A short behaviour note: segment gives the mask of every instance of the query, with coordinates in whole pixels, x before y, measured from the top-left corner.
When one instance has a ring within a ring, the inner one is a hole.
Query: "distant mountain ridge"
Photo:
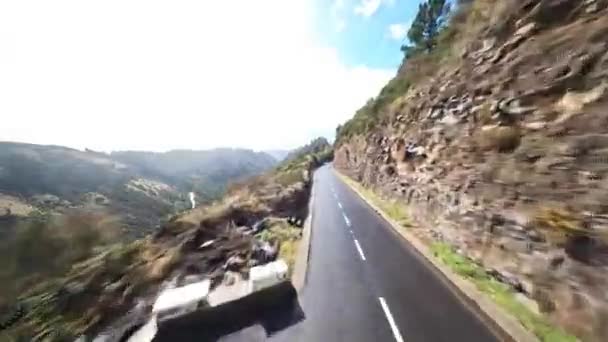
[[[270,155],[276,159],[279,162],[283,161],[287,156],[290,152],[290,150],[265,150],[267,151],[262,151]]]
[[[159,225],[162,219],[189,207],[188,192],[195,192],[198,204],[213,200],[222,195],[228,183],[261,173],[275,166],[278,162],[269,154],[243,149],[222,148],[204,151],[175,150],[163,153],[130,151],[113,152],[109,154],[87,150],[83,151],[60,146],[5,142],[0,142],[0,193],[21,198],[24,202],[46,210],[59,210],[76,207],[94,207],[122,217],[125,224],[133,230],[150,230]],[[12,211],[0,210],[0,214]]]
[[[226,186],[228,180],[233,181],[242,179],[270,169],[277,164],[277,160],[268,154],[245,149],[217,148],[217,149],[197,151],[193,150],[174,150],[162,153],[154,152],[126,151],[111,152],[110,157],[119,162],[137,167],[142,174],[163,180],[187,191],[194,191],[211,199],[221,194]]]

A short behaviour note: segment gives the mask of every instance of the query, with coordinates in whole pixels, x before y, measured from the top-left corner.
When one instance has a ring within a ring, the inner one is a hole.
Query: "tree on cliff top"
[[[401,50],[405,54],[407,58],[421,52],[429,53],[435,47],[437,36],[447,19],[450,9],[450,5],[447,0],[428,0],[419,5],[419,10],[408,32],[408,36],[409,42],[413,45],[402,45]]]

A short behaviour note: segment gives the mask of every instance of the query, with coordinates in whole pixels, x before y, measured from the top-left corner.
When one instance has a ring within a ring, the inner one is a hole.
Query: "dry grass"
[[[35,210],[33,207],[15,197],[7,195],[0,194],[0,216],[8,214],[16,216],[26,216]]]
[[[543,230],[547,239],[552,242],[559,245],[564,244],[567,240],[569,236],[576,235],[583,235],[588,234],[587,230],[583,228],[581,219],[575,214],[567,210],[559,208],[540,208],[534,219],[535,226]]]
[[[291,276],[294,268],[297,252],[301,237],[302,229],[289,225],[285,220],[279,219],[271,220],[270,227],[256,236],[263,241],[272,242],[278,242],[280,247],[279,250],[279,257],[286,261],[289,267],[289,275]]]
[[[500,152],[509,152],[515,150],[519,145],[521,141],[521,135],[519,129],[512,127],[493,127],[480,132],[477,138],[477,145],[483,150],[492,150]]]
[[[492,117],[492,113],[491,109],[492,107],[491,103],[487,102],[482,105],[477,114],[477,118],[478,122],[482,125],[487,125],[491,124],[493,120]]]
[[[167,277],[173,268],[181,259],[182,255],[181,251],[179,247],[175,247],[168,250],[162,255],[148,266],[147,278],[152,281],[156,281],[164,279]]]
[[[76,211],[60,216],[32,218],[21,222],[17,225],[15,235],[0,242],[0,255],[4,256],[0,260],[0,302],[10,302],[15,300],[17,296],[44,280],[65,274],[72,265],[96,254],[98,249],[108,246],[119,240],[120,235],[118,222],[109,216],[99,213],[80,212]]]
[[[229,208],[230,198],[226,198],[225,200],[216,202],[208,206],[198,207],[180,216],[174,221],[168,224],[172,233],[177,233],[182,232],[191,228],[199,224],[203,219],[219,217],[225,214]]]
[[[280,245],[279,256],[281,259],[285,260],[289,268],[288,272],[290,278],[293,274],[297,253],[300,242],[299,240],[287,240]]]
[[[298,182],[304,181],[303,172],[302,170],[296,169],[297,170],[292,170],[288,171],[280,172],[275,176],[274,180],[280,185],[284,187],[294,184]]]

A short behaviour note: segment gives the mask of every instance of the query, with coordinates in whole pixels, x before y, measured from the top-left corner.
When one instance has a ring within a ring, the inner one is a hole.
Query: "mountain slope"
[[[0,251],[8,257],[0,259],[0,333],[9,338],[31,341],[50,340],[72,341],[82,335],[91,339],[101,332],[119,333],[129,329],[148,317],[157,293],[170,282],[180,285],[205,278],[211,279],[213,289],[230,279],[227,269],[246,275],[250,267],[268,262],[265,252],[260,258],[260,246],[269,245],[280,257],[293,260],[301,232],[302,223],[307,214],[312,178],[310,173],[324,161],[317,157],[301,156],[298,160],[285,162],[267,172],[232,185],[224,197],[209,205],[199,206],[175,216],[158,230],[144,239],[118,243],[99,234],[106,231],[107,222],[90,216],[75,217],[73,222],[58,222],[42,227],[34,223],[19,232],[9,245],[0,239]],[[71,230],[71,227],[83,227],[84,234],[77,234],[81,229]],[[40,248],[27,248],[37,244]]]
[[[283,161],[289,153],[291,151],[287,150],[268,150],[264,152],[270,155],[274,158],[279,162]]]
[[[406,208],[419,225],[413,232],[435,246],[444,246],[484,267],[493,276],[535,301],[538,308],[552,322],[581,338],[591,341],[608,341],[608,299],[602,294],[608,283],[608,182],[608,101],[606,95],[608,48],[605,38],[608,27],[607,1],[543,0],[510,1],[474,0],[463,1],[440,36],[433,51],[413,56],[405,60],[396,76],[375,99],[359,110],[351,120],[340,127],[335,148],[335,164],[338,169]],[[546,331],[535,331],[542,339],[551,340]]]
[[[286,161],[297,159],[307,155],[312,155],[320,153],[326,152],[331,149],[331,146],[325,137],[320,137],[313,140],[309,143],[288,153],[285,158]]]
[[[158,227],[162,220],[191,206],[188,196],[188,192],[195,192],[197,203],[203,203],[219,197],[229,182],[260,173],[271,168],[276,163],[270,155],[244,150],[220,149],[206,151],[173,151],[165,153],[139,152],[119,152],[108,154],[91,151],[81,151],[63,147],[3,142],[0,145],[0,193],[11,195],[40,209],[61,212],[69,208],[82,208],[120,216],[123,223],[131,233],[140,236]]]
[[[235,181],[258,174],[273,167],[277,162],[273,157],[265,153],[242,149],[229,149],[224,148],[204,151],[176,150],[163,153],[128,151],[111,153],[110,158],[137,167],[143,174],[161,179],[169,184],[173,184],[184,190],[197,192],[200,196],[206,199],[212,199],[222,194],[229,181]]]

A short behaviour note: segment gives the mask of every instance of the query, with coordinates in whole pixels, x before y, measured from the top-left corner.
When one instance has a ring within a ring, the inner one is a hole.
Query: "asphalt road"
[[[329,165],[316,171],[312,233],[312,246],[306,284],[296,304],[299,318],[268,337],[268,332],[258,326],[249,327],[229,336],[223,337],[219,341],[317,341],[322,342],[345,341],[352,342],[417,341],[500,341],[489,328],[452,293],[410,245],[394,232],[392,228],[348,187],[339,180]],[[289,316],[291,312],[283,312],[282,317]]]

